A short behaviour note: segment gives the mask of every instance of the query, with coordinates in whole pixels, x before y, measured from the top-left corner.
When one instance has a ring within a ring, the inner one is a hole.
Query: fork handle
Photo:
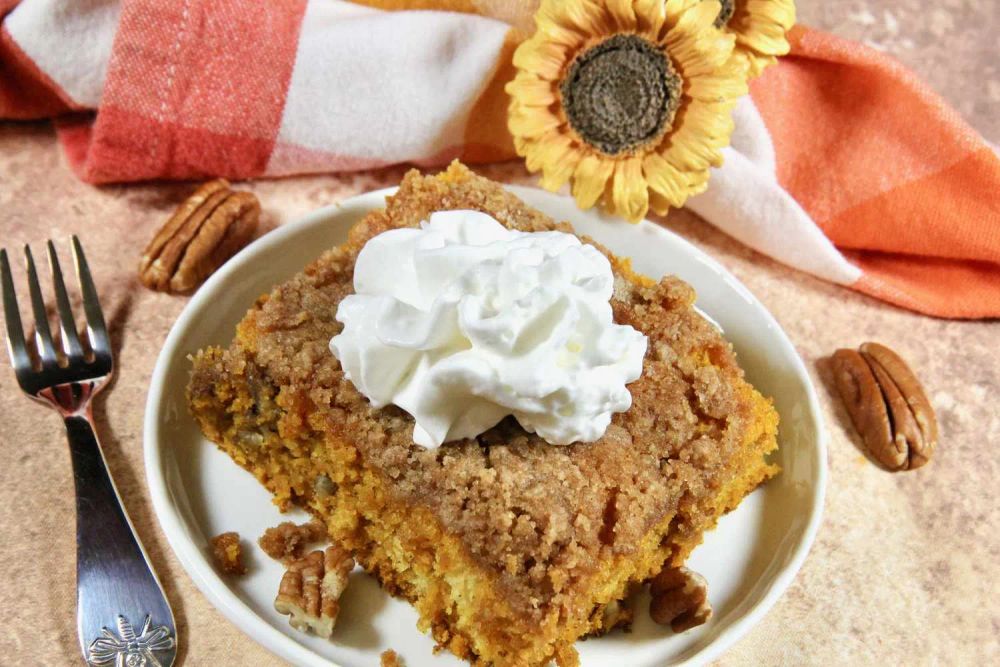
[[[117,656],[113,638],[121,639],[132,631],[140,640],[129,650],[126,637],[120,651],[138,651],[142,643],[141,633],[147,616],[152,629],[158,638],[155,657],[165,667],[172,664],[176,655],[176,631],[172,612],[129,519],[107,467],[90,414],[64,417],[72,460],[76,488],[78,633],[84,658],[94,664],[102,664],[100,655],[110,655],[113,665]],[[123,652],[121,665],[129,654]],[[100,638],[104,643],[94,644]]]

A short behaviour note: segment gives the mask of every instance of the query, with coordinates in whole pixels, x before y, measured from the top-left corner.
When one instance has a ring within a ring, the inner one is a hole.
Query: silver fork
[[[86,354],[78,334],[55,248],[50,240],[47,245],[59,322],[63,355],[59,355],[53,342],[45,306],[30,247],[24,246],[30,298],[35,321],[34,361],[25,338],[6,250],[0,248],[0,276],[10,358],[20,387],[31,398],[55,409],[64,419],[75,477],[77,541],[77,615],[80,646],[85,660],[92,665],[172,665],[176,656],[176,633],[173,615],[159,582],[136,535],[108,470],[95,432],[90,399],[106,385],[113,373],[113,357],[107,330],[91,275],[79,240],[74,235],[72,243],[85,316],[90,353]]]

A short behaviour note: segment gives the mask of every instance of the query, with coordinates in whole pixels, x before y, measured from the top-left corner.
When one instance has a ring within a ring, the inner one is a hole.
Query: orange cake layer
[[[374,211],[352,229],[347,244],[328,251],[297,276],[259,299],[243,320],[229,349],[209,348],[196,354],[189,392],[190,408],[205,434],[272,491],[281,507],[296,503],[326,521],[332,538],[347,547],[388,591],[412,601],[420,613],[420,627],[453,652],[478,664],[529,666],[576,664],[575,639],[608,630],[618,616],[612,612],[631,586],[654,575],[667,559],[680,565],[718,518],[778,469],[764,459],[775,448],[778,417],[770,403],[745,381],[729,343],[693,309],[694,290],[674,276],[656,282],[632,273],[627,262],[609,254],[615,274],[614,321],[635,327],[650,338],[641,378],[628,386],[634,401],[629,411],[616,415],[604,436],[594,443],[552,447],[509,418],[477,438],[426,450],[412,443],[413,418],[394,406],[375,410],[345,376],[327,344],[342,329],[335,316],[340,300],[352,291],[353,263],[365,241],[384,230],[417,225],[439,209],[474,209],[488,213],[511,229],[572,231],[531,208],[500,187],[456,163],[434,178],[411,171],[383,210]]]

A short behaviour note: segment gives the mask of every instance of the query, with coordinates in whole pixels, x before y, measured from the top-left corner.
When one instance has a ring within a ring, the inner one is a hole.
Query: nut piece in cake
[[[270,557],[286,564],[301,559],[308,545],[327,540],[327,533],[325,525],[316,519],[304,524],[295,524],[291,522],[284,522],[274,527],[268,528],[258,541],[259,546]]]
[[[238,532],[225,532],[211,539],[212,554],[219,569],[225,574],[245,574],[247,570],[242,560],[242,550]]]
[[[339,600],[348,583],[348,576],[355,563],[353,558],[340,547],[332,546],[324,550],[316,550],[291,564],[282,578],[274,605],[277,612],[289,616],[290,626],[304,633],[311,629],[320,637],[330,638],[339,613]]]
[[[650,583],[651,602],[650,607],[650,615],[657,624],[670,625],[674,632],[680,633],[704,623],[712,616],[712,609],[707,597],[707,582],[702,576],[685,567],[671,567],[667,566]]]
[[[625,632],[631,632],[631,628],[634,618],[634,609],[631,602],[631,597],[638,585],[629,587],[622,600],[613,600],[604,605],[596,607],[591,614],[591,632],[585,636],[590,637],[596,637],[604,635],[620,627]]]

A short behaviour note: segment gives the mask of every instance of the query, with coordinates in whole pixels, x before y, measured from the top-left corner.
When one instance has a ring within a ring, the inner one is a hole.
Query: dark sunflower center
[[[735,4],[736,0],[720,0],[721,8],[719,14],[714,22],[715,27],[720,28],[728,24],[735,12]]]
[[[648,143],[657,138],[672,121],[679,104],[682,82],[663,51],[641,37],[630,34],[618,34],[583,52],[574,60],[560,87],[564,108],[571,127],[589,144],[609,155],[618,155]]]

